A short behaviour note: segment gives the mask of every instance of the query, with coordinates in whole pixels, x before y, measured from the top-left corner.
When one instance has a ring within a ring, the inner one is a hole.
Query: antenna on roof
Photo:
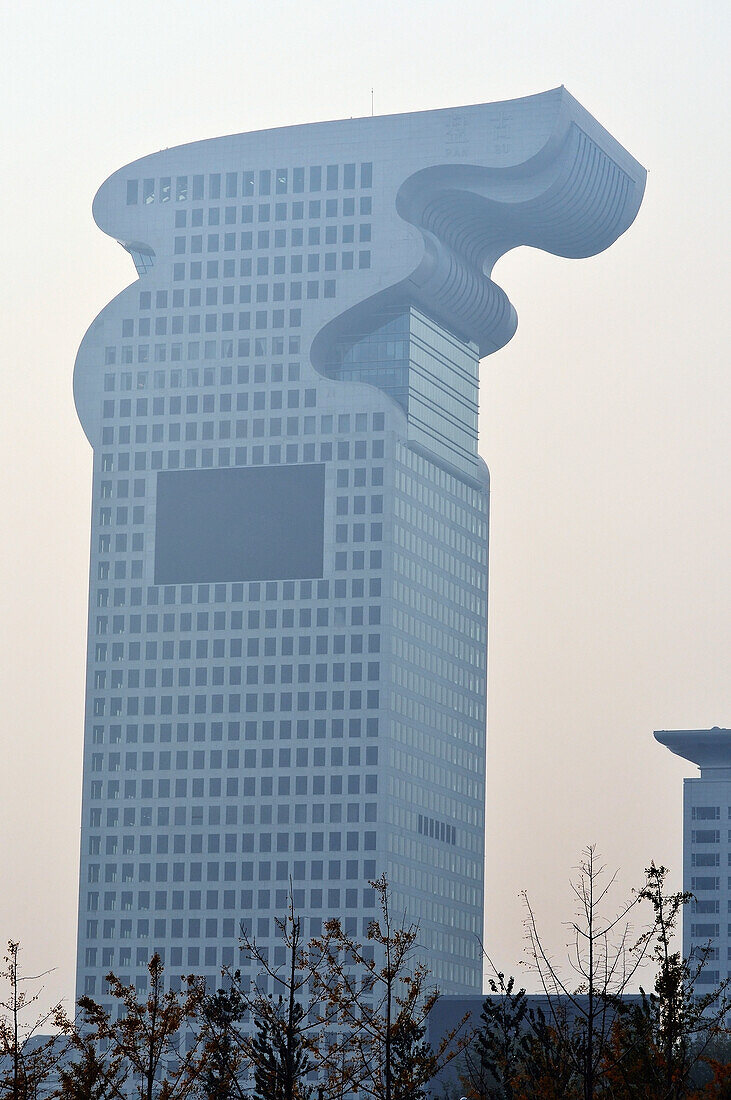
[[[372,117],[374,114],[374,90],[375,89],[371,88],[371,111]]]

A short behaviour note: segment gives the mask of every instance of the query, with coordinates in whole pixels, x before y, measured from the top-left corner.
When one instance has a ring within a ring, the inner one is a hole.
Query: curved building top
[[[703,775],[709,770],[725,769],[731,771],[731,729],[715,727],[705,730],[688,730],[656,731],[654,735],[655,739],[675,754],[699,766]]]
[[[335,350],[344,333],[373,331],[392,311],[407,307],[424,311],[483,357],[503,346],[514,334],[518,319],[506,294],[490,277],[497,258],[522,244],[567,257],[585,257],[601,252],[629,227],[639,210],[645,183],[645,170],[563,87],[517,100],[439,110],[300,125],[200,141],[153,153],[115,172],[99,189],[92,208],[97,225],[132,253],[140,278],[156,286],[171,285],[176,255],[176,211],[199,200],[241,203],[242,195],[254,196],[254,240],[264,206],[274,229],[278,200],[311,199],[314,170],[324,204],[330,191],[367,183],[373,197],[372,234],[367,245],[368,261],[338,275],[336,296],[302,302],[303,351],[319,374],[329,376]],[[92,355],[79,354],[75,380],[76,405],[89,440],[96,441],[100,390]]]

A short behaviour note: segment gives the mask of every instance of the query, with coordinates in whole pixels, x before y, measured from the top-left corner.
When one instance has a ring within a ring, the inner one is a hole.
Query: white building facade
[[[690,959],[710,942],[711,949],[698,981],[698,992],[703,993],[731,975],[731,730],[715,727],[709,730],[657,731],[654,737],[678,756],[697,764],[701,775],[683,780],[683,890],[691,892],[695,897],[685,909],[683,919],[683,954]]]

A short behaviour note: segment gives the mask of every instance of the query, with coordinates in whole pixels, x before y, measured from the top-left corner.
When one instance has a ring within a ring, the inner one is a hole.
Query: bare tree
[[[68,1024],[60,1001],[45,1010],[39,1008],[43,987],[27,992],[27,983],[38,983],[52,971],[29,975],[23,974],[19,965],[20,942],[9,940],[4,961],[5,967],[0,973],[0,979],[4,979],[7,989],[0,1004],[0,1097],[10,1100],[34,1100],[58,1065],[66,1046],[63,1034]],[[54,1029],[54,1034],[44,1037],[43,1032],[49,1027]]]
[[[563,1061],[576,1075],[583,1100],[593,1100],[598,1094],[598,1084],[611,1064],[611,1030],[623,996],[647,955],[649,942],[644,936],[637,942],[633,937],[630,916],[641,900],[641,893],[636,893],[616,910],[606,915],[610,894],[618,873],[609,874],[598,861],[595,846],[589,846],[584,852],[571,888],[577,903],[577,916],[570,922],[571,940],[568,945],[566,976],[547,950],[528,896],[524,894],[527,916],[525,923],[528,944],[529,966],[538,978],[548,1006],[546,1017],[550,1032],[561,1046]]]
[[[371,883],[380,903],[381,919],[369,922],[366,947],[348,935],[337,917],[326,922],[324,937],[312,941],[311,948],[327,961],[324,969],[316,972],[316,988],[326,1007],[325,1022],[338,1024],[342,1045],[334,1045],[325,1053],[326,1096],[343,1096],[350,1090],[373,1100],[422,1100],[426,1095],[426,1086],[465,1045],[452,1030],[434,1051],[425,1038],[427,1020],[439,996],[437,989],[428,986],[429,969],[417,956],[418,926],[407,923],[405,914],[400,921],[392,914],[388,881],[384,876]]]
[[[249,984],[245,985],[239,970],[229,976],[240,991],[255,1027],[254,1035],[249,1031],[242,1040],[254,1077],[256,1088],[255,1097],[268,1100],[311,1100],[315,1093],[315,1086],[306,1080],[309,1075],[322,1070],[323,1064],[339,1050],[338,1041],[328,1029],[333,1017],[332,1010],[323,1013],[315,992],[320,987],[327,956],[322,951],[310,950],[305,940],[300,917],[295,912],[291,884],[286,916],[275,920],[285,952],[285,963],[279,966],[272,962],[267,948],[263,947],[242,927],[241,948],[246,962],[253,970]]]

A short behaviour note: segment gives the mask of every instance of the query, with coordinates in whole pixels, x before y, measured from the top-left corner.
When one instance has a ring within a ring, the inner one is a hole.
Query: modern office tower
[[[477,448],[478,360],[508,342],[516,328],[515,310],[489,276],[495,260],[511,247],[529,245],[574,258],[600,252],[631,224],[641,202],[645,171],[562,89],[514,102],[292,127],[204,141],[155,153],[112,174],[93,201],[96,223],[130,252],[139,276],[98,315],[82,342],[75,370],[76,407],[94,453],[88,665],[78,956],[78,990],[100,997],[108,968],[144,989],[146,960],[156,948],[170,970],[216,975],[236,961],[240,920],[279,958],[273,919],[283,911],[290,882],[308,934],[334,913],[359,937],[376,911],[369,880],[386,872],[396,908],[416,922],[436,980],[447,994],[481,990],[484,845],[488,474]]]
[[[685,910],[683,921],[683,954],[688,959],[711,941],[711,952],[698,980],[699,994],[731,976],[731,729],[714,728],[707,730],[655,731],[655,739],[674,753],[700,767],[700,776],[683,780],[683,890],[692,892],[694,899]]]

